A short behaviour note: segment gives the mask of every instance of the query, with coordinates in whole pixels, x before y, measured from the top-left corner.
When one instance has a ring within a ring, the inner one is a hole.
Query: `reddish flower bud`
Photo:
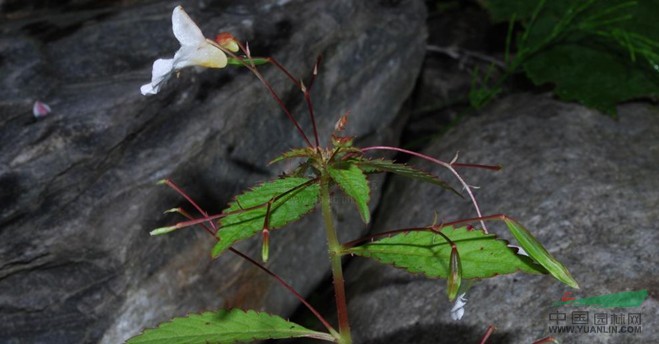
[[[222,32],[217,35],[216,34],[215,40],[218,44],[224,48],[225,48],[232,52],[238,52],[239,50],[239,46],[236,39],[235,38],[231,33],[226,32]]]

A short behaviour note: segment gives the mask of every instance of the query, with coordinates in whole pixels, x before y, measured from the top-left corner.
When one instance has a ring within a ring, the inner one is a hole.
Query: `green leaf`
[[[286,177],[262,184],[236,197],[236,201],[230,202],[229,207],[222,212],[228,215],[220,219],[220,227],[218,233],[219,240],[212,251],[213,258],[215,257],[238,241],[248,238],[262,231],[264,227],[268,201],[273,201],[270,208],[269,229],[277,229],[297,220],[314,208],[318,201],[319,195],[319,186],[310,179],[295,177]]]
[[[293,158],[310,157],[314,154],[313,149],[306,147],[308,148],[303,148],[293,149],[284,153],[272,160],[268,163],[269,165],[283,160]]]
[[[610,114],[615,114],[615,105],[621,102],[647,96],[659,96],[659,75],[656,71],[648,70],[639,63],[630,62],[628,55],[620,55],[609,49],[589,45],[583,42],[573,44],[565,44],[546,49],[529,60],[524,66],[525,71],[535,84],[554,83],[555,87],[554,92],[562,99],[568,101],[578,101],[585,105]]]
[[[157,328],[146,330],[141,334],[128,340],[126,344],[205,344],[209,343],[220,344],[258,340],[309,337],[333,342],[334,338],[330,335],[325,333],[313,331],[291,322],[287,321],[280,317],[253,311],[235,310],[223,310],[190,315],[186,317],[175,318],[168,322],[160,324]]]
[[[579,289],[578,283],[574,279],[564,265],[554,258],[530,232],[520,224],[509,218],[504,218],[504,221],[510,231],[527,254],[534,260],[541,265],[553,276],[560,281],[573,288]]]
[[[453,188],[446,182],[428,173],[404,164],[395,163],[394,161],[382,159],[358,159],[354,162],[363,170],[367,173],[384,172],[388,172],[400,175],[404,177],[415,179],[434,184],[451,191],[461,197],[465,197]]]
[[[356,204],[362,219],[365,223],[370,223],[370,210],[368,206],[368,203],[370,199],[370,189],[367,178],[360,168],[353,164],[346,164],[342,166],[328,166],[328,172],[331,177],[340,187],[345,193],[353,199]]]
[[[448,278],[450,274],[451,245],[439,235],[430,231],[414,231],[395,235],[361,246],[350,248],[346,253],[372,258],[383,263],[392,265],[406,270],[413,273],[421,273],[432,278]],[[528,273],[547,273],[544,269],[527,257],[516,254],[514,250],[507,246],[507,242],[499,239],[493,234],[486,234],[481,230],[469,230],[465,227],[455,229],[451,227],[445,227],[440,231],[456,244],[459,254],[462,273],[461,279],[485,278],[522,271]]]
[[[525,27],[518,40],[517,58],[510,65],[510,73],[518,72],[517,67],[521,67],[536,85],[555,84],[554,92],[563,100],[575,101],[610,114],[615,114],[615,104],[641,98],[656,98],[659,94],[659,22],[655,19],[659,10],[659,1],[609,0],[605,1],[543,0],[530,1],[524,0],[488,0],[486,6],[495,20],[521,19]]]
[[[514,16],[518,19],[523,20],[531,18],[535,10],[538,8],[539,0],[487,0],[484,4],[486,8],[495,22],[503,22],[507,21]],[[542,13],[553,16],[562,14],[569,5],[568,1],[573,2],[573,0],[547,0],[542,6]]]

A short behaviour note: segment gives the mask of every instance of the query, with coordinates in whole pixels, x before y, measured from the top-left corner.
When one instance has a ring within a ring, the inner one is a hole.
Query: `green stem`
[[[322,214],[326,231],[334,286],[340,336],[339,341],[340,344],[351,344],[352,342],[348,318],[347,305],[347,301],[345,291],[345,281],[343,275],[341,259],[343,247],[339,241],[337,235],[334,225],[330,202],[329,186],[330,182],[330,176],[323,170],[320,181],[320,191]]]

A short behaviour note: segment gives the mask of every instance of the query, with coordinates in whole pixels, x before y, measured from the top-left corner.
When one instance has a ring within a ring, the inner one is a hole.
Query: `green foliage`
[[[347,249],[348,253],[371,258],[386,264],[401,268],[413,273],[421,273],[432,278],[449,278],[451,271],[451,245],[439,235],[430,231],[414,231],[395,235],[360,246]],[[481,230],[469,230],[465,227],[455,229],[451,227],[445,227],[440,231],[456,244],[459,254],[461,269],[461,279],[485,278],[522,271],[528,273],[547,273],[543,268],[524,256],[516,254],[514,250],[507,246],[506,241],[498,239],[496,235],[486,234]]]
[[[331,335],[307,329],[299,325],[285,320],[277,316],[251,311],[235,310],[221,310],[217,312],[210,312],[172,319],[170,322],[163,323],[157,328],[145,330],[143,334],[130,339],[126,344],[205,344],[209,343],[222,344],[258,340],[306,337],[310,337],[330,341],[334,339]]]
[[[365,223],[370,223],[370,210],[368,206],[370,198],[370,189],[367,178],[360,168],[353,164],[347,163],[339,166],[328,166],[328,172],[331,177],[347,195],[351,197],[356,204],[362,219]]]
[[[404,164],[395,163],[395,161],[383,159],[355,159],[354,161],[365,173],[388,172],[403,176],[408,178],[415,179],[434,184],[451,191],[461,197],[463,197],[458,191],[453,188],[446,182],[428,173]]]
[[[514,59],[509,63],[507,73],[512,74],[522,69],[535,84],[551,83],[555,85],[555,92],[561,99],[579,102],[614,115],[616,103],[639,98],[653,98],[659,96],[659,21],[655,18],[659,10],[659,2],[653,1],[601,0],[576,1],[570,0],[535,1],[516,0],[488,0],[486,5],[494,20],[511,21],[520,20],[524,26],[524,30],[517,40],[517,52]]]
[[[524,227],[515,221],[509,218],[505,218],[504,221],[510,231],[517,240],[522,248],[528,253],[528,255],[541,265],[556,278],[567,285],[574,288],[579,288],[578,284],[571,275],[565,266],[553,257],[533,235]]]
[[[316,124],[313,123],[315,146],[309,139],[282,100],[254,66],[271,62],[302,90],[311,118],[314,122],[313,106],[306,86],[272,58],[239,59],[231,53],[228,64],[246,66],[263,83],[294,125],[307,144],[305,148],[293,149],[274,159],[271,163],[292,158],[303,158],[304,162],[287,176],[261,184],[235,198],[222,213],[211,217],[169,179],[161,181],[183,195],[203,217],[198,220],[181,208],[171,209],[190,220],[152,230],[151,235],[165,234],[180,228],[199,225],[212,234],[214,230],[204,225],[211,218],[219,218],[219,228],[215,234],[218,241],[211,252],[214,258],[239,241],[263,232],[262,260],[268,260],[270,230],[279,228],[298,220],[313,209],[320,201],[334,283],[339,328],[338,332],[291,286],[264,265],[238,250],[231,251],[266,272],[301,301],[321,322],[330,333],[315,332],[276,316],[252,311],[226,310],[176,318],[129,340],[130,344],[234,343],[246,341],[306,337],[340,343],[351,343],[341,258],[347,254],[356,254],[433,278],[446,278],[448,299],[454,300],[463,288],[463,279],[477,279],[518,272],[537,274],[550,274],[572,287],[579,288],[565,267],[548,253],[525,228],[505,216],[494,215],[480,219],[503,219],[530,258],[507,246],[507,242],[483,231],[449,226],[405,229],[379,235],[385,238],[354,247],[363,238],[344,245],[339,241],[330,202],[330,186],[334,183],[355,202],[364,222],[370,222],[370,188],[366,173],[388,172],[434,184],[461,195],[445,181],[423,171],[389,160],[363,158],[363,152],[374,150],[396,150],[421,157],[447,168],[457,175],[452,165],[418,153],[392,147],[376,146],[361,149],[353,146],[355,138],[339,135],[347,123],[347,114],[342,116],[336,124],[329,148],[320,147]],[[554,81],[561,93],[566,84],[540,74],[545,62],[542,58],[546,50],[563,48],[553,43],[567,42],[565,32],[570,32],[577,23],[591,23],[576,26],[586,33],[612,38],[629,51],[629,58],[634,61],[641,57],[650,62],[656,61],[654,51],[658,45],[646,37],[619,27],[614,31],[604,30],[611,21],[617,24],[620,20],[608,18],[615,12],[611,8],[596,12],[585,20],[580,17],[594,1],[579,2],[558,19],[540,17],[539,13],[563,13],[556,5],[568,0],[562,0],[545,7],[543,1],[531,9],[519,2],[509,14],[504,11],[493,15],[505,18],[518,16],[528,21],[527,29],[520,39],[520,50],[511,65],[510,73],[522,66],[537,82]],[[502,90],[501,85],[489,85],[496,76],[495,69],[486,70],[485,82],[473,88],[470,98],[474,104],[482,105]],[[199,36],[195,25],[178,6],[173,15],[174,31],[182,30],[193,36]],[[648,92],[649,84],[637,89],[629,86],[626,94],[615,93],[624,99]],[[558,57],[581,59],[581,55],[569,55],[577,50],[569,50]],[[581,99],[604,106],[598,99],[579,95]],[[162,78],[154,64],[154,80]],[[597,78],[598,86],[609,85],[606,80]],[[622,2],[615,10],[628,8],[627,3]],[[474,167],[498,169],[494,166],[470,165]],[[468,184],[458,175],[461,184],[469,190]],[[474,218],[452,223],[469,223]],[[475,199],[470,193],[474,206],[479,210]],[[605,65],[611,61],[601,59]]]
[[[227,215],[221,219],[218,234],[219,240],[211,252],[214,257],[218,255],[238,241],[248,238],[262,231],[266,223],[266,214],[268,214],[268,221],[269,229],[277,229],[297,220],[314,208],[318,201],[319,193],[319,187],[312,179],[295,177],[286,177],[262,184],[249,191],[237,196],[235,201],[231,202],[228,208],[222,212]],[[268,213],[268,203],[272,203],[269,208],[270,212]]]
[[[308,147],[303,148],[293,149],[282,154],[269,162],[269,164],[272,164],[286,159],[295,158],[309,157],[313,156],[313,149]]]
[[[491,85],[492,75],[494,71],[494,65],[490,65],[484,75],[481,75],[479,70],[475,69],[472,74],[471,85],[468,96],[469,101],[471,106],[478,109],[485,105],[500,93],[502,92],[502,88],[498,85]]]

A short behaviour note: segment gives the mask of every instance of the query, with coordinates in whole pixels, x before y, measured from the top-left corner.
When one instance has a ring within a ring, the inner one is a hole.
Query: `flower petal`
[[[174,34],[182,46],[196,46],[206,41],[205,38],[199,28],[183,9],[179,4],[174,10],[172,16],[172,26]]]
[[[49,105],[40,101],[37,100],[33,105],[33,114],[35,118],[41,118],[46,116],[52,111]]]
[[[466,295],[466,293],[461,293],[457,298],[454,304],[454,305],[450,311],[450,317],[454,320],[459,320],[463,317],[465,310],[465,306],[467,302]]]
[[[196,46],[182,46],[177,52],[174,57],[173,68],[176,70],[190,66],[199,66],[211,68],[224,68],[227,64],[227,58],[224,52],[204,41],[203,44]]]
[[[164,83],[171,75],[174,69],[174,59],[159,59],[154,62],[152,70],[152,78],[151,83],[141,86],[140,90],[143,95],[154,94],[158,93],[161,87]]]

